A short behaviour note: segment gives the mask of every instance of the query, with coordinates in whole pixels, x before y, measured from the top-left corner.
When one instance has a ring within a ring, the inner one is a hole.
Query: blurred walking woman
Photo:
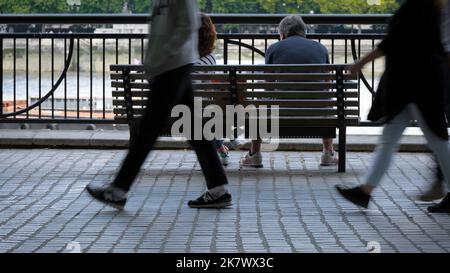
[[[382,178],[389,166],[403,132],[412,120],[417,120],[428,142],[429,146],[437,156],[446,181],[450,183],[450,151],[448,141],[447,125],[444,113],[444,101],[445,77],[444,73],[446,66],[445,52],[441,40],[440,24],[442,8],[447,4],[447,0],[407,0],[393,16],[387,37],[379,44],[377,48],[352,66],[353,72],[358,72],[368,63],[382,56],[386,56],[386,68],[379,85],[375,100],[368,118],[373,121],[378,121],[382,120],[385,124],[381,140],[376,149],[374,162],[365,179],[365,184],[349,189],[338,184],[337,189],[342,196],[356,205],[367,208],[373,191],[380,183]],[[428,208],[429,212],[450,212],[450,194],[439,204]]]

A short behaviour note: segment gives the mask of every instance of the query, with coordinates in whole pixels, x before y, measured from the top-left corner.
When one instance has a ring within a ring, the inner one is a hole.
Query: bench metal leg
[[[346,127],[344,126],[340,127],[339,128],[339,149],[338,154],[339,152],[338,172],[341,173],[345,173],[346,171]]]

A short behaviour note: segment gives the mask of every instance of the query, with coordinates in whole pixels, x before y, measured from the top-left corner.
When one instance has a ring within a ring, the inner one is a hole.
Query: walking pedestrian
[[[100,187],[88,185],[87,190],[95,199],[118,209],[123,209],[126,203],[129,191],[138,174],[140,169],[148,154],[152,149],[157,139],[168,125],[169,117],[174,106],[181,104],[188,106],[193,114],[194,101],[191,74],[192,65],[199,59],[198,48],[198,32],[200,25],[198,3],[194,0],[159,0],[153,2],[153,11],[151,24],[149,44],[146,53],[145,66],[147,76],[151,85],[151,92],[145,112],[138,126],[137,134],[124,161],[118,174],[112,183]],[[208,190],[197,199],[188,202],[189,206],[195,208],[221,208],[231,205],[232,198],[228,190],[228,182],[222,166],[213,143],[204,139],[198,141],[191,138],[190,143],[195,151],[204,174]]]
[[[407,0],[399,9],[392,18],[388,35],[375,49],[352,67],[353,72],[359,71],[368,63],[382,56],[386,56],[386,68],[377,91],[376,99],[369,115],[370,120],[383,120],[386,124],[380,141],[376,149],[374,162],[364,180],[365,184],[355,187],[347,188],[341,185],[336,186],[339,193],[346,199],[359,206],[367,208],[369,204],[373,190],[378,187],[391,162],[393,154],[397,148],[402,133],[412,120],[417,120],[431,148],[435,154],[442,169],[445,180],[450,184],[450,150],[448,140],[447,124],[445,119],[443,98],[445,86],[444,75],[446,62],[445,52],[441,42],[440,21],[444,0]],[[450,192],[440,203],[428,208],[428,212],[450,212]]]

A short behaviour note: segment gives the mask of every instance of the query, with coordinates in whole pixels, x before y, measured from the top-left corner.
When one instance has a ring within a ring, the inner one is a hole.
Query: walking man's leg
[[[120,170],[113,183],[99,187],[88,185],[87,190],[93,197],[100,201],[119,209],[123,209],[127,199],[127,194],[148,154],[153,147],[158,137],[166,127],[172,108],[183,99],[186,88],[191,85],[190,78],[190,66],[185,66],[165,73],[155,78],[152,83],[151,93],[145,113],[138,125],[139,127],[138,133],[122,165]]]
[[[408,125],[411,116],[409,106],[407,106],[404,110],[393,119],[385,126],[379,143],[377,146],[373,163],[366,177],[364,178],[365,184],[351,188],[347,188],[341,185],[337,185],[336,187],[339,193],[345,198],[356,205],[367,208],[371,197],[372,191],[379,186],[380,182],[390,165],[393,155],[398,148],[398,144],[403,132]]]
[[[201,196],[198,199],[189,201],[188,205],[193,208],[200,208],[204,207],[211,208],[220,208],[230,206],[232,201],[228,188],[228,181],[221,163],[212,141],[202,140],[193,140],[189,142],[195,151],[206,181],[207,187],[208,190]]]
[[[122,165],[120,170],[113,183],[113,185],[127,192],[136,178],[144,161],[154,145],[157,139],[167,126],[168,119],[172,109],[178,103],[181,90],[186,83],[182,83],[182,79],[184,71],[180,70],[175,70],[157,77],[152,84],[151,96],[148,100],[148,104],[144,115],[138,125],[139,126],[138,133]]]
[[[188,205],[193,208],[223,208],[232,204],[232,199],[228,189],[228,181],[213,141],[208,141],[204,139],[203,133],[201,133],[201,139],[198,140],[194,138],[195,134],[192,129],[189,141],[196,154],[206,180],[207,188],[208,190],[201,196],[195,200],[188,201]],[[182,102],[183,104],[188,106],[191,111],[192,119],[195,123],[194,108],[194,103],[193,90],[191,82],[190,80],[186,88]]]

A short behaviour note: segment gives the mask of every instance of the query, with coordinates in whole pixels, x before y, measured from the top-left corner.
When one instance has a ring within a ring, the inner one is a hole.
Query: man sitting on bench
[[[328,51],[325,46],[315,41],[310,40],[305,37],[307,27],[300,15],[292,15],[284,18],[280,23],[279,27],[280,41],[269,47],[266,53],[266,64],[329,64],[329,58]],[[262,168],[261,140],[253,140],[250,150],[246,156],[241,159],[241,166],[258,168]],[[333,148],[333,139],[323,139],[323,153],[321,159],[321,166],[337,165],[338,160]]]

